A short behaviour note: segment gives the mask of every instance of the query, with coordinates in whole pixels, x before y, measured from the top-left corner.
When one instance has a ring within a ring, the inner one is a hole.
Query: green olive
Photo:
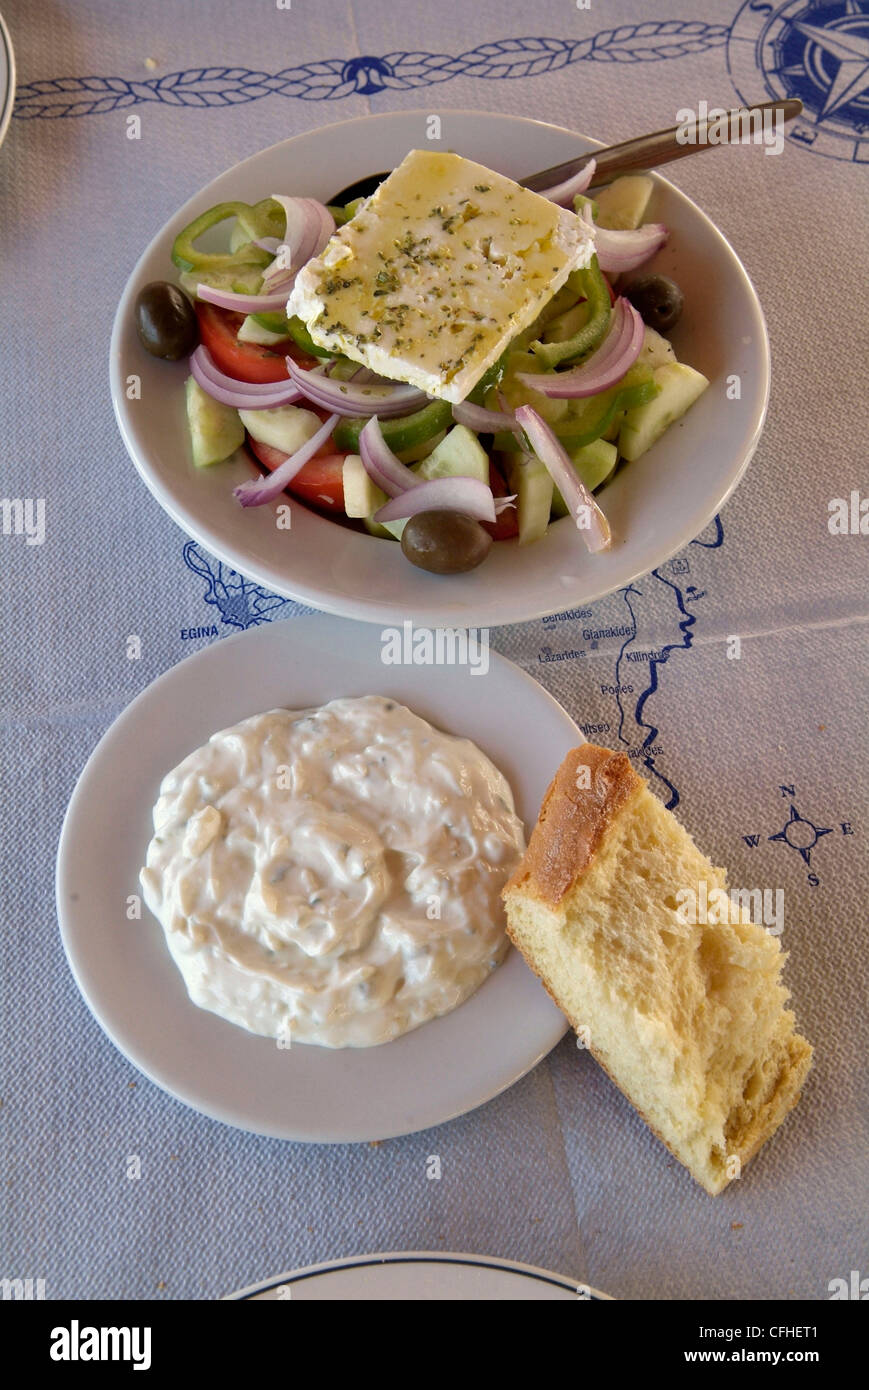
[[[192,353],[198,342],[199,334],[197,317],[191,302],[180,288],[169,282],[151,282],[142,289],[137,297],[135,307],[136,326],[139,338],[146,350],[154,356],[173,361]]]
[[[402,531],[401,544],[405,557],[418,567],[433,573],[448,574],[465,572],[475,568],[484,560],[492,544],[492,538],[476,520],[464,514],[447,510],[430,510],[411,517]]]
[[[682,292],[678,285],[669,278],[659,274],[650,274],[634,281],[623,292],[640,314],[647,325],[663,335],[667,334],[675,325],[682,313],[684,300]]]

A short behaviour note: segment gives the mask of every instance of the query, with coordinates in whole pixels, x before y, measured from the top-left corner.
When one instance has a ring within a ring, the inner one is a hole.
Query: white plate
[[[10,34],[1,13],[0,16],[0,145],[3,142],[11,119],[16,87],[16,69],[13,49]]]
[[[474,1255],[447,1253],[405,1252],[352,1257],[295,1270],[227,1296],[230,1301],[588,1301],[609,1300],[609,1296],[569,1278],[525,1264]]]
[[[685,292],[686,309],[672,337],[679,357],[710,376],[712,385],[686,417],[640,460],[621,470],[602,496],[615,538],[610,552],[590,557],[569,518],[556,522],[542,540],[520,550],[515,541],[496,544],[483,566],[467,575],[436,577],[410,566],[395,543],[353,532],[294,505],[291,532],[275,527],[274,506],[242,510],[231,496],[232,486],[252,473],[242,456],[226,464],[198,471],[190,464],[182,390],[187,367],[151,359],[136,340],[133,312],[134,299],[145,282],[174,276],[169,253],[174,236],[193,217],[221,199],[253,201],[277,191],[329,198],[358,178],[396,165],[412,146],[425,144],[426,112],[404,112],[363,118],[322,128],[268,148],[219,177],[182,207],[150,244],[131,275],[119,305],[111,342],[111,389],[116,416],[129,453],[154,496],[183,529],[222,560],[266,587],[326,611],[378,623],[408,617],[429,625],[493,625],[529,619],[580,605],[625,585],[660,564],[699,534],[735,488],[758,442],[766,410],[769,382],[769,351],[763,317],[756,294],[736,254],[704,214],[669,182],[657,176],[649,215],[672,228],[670,241],[650,265],[676,278]],[[445,112],[442,144],[516,178],[564,160],[597,143],[559,128],[513,116],[475,112]],[[127,400],[125,382],[131,373],[141,377],[141,400]],[[731,375],[740,377],[740,400],[728,400],[724,384]]]
[[[567,1025],[515,950],[466,1003],[452,1013],[378,1048],[333,1050],[301,1045],[285,1051],[191,1004],[160,929],[144,907],[142,921],[126,920],[127,896],[139,893],[138,874],[152,832],[151,811],[163,775],[214,732],[269,707],[310,707],[340,696],[380,693],[394,697],[447,731],[472,738],[507,776],[526,827],[533,826],[547,785],[564,754],[582,738],[572,720],[538,684],[513,664],[491,652],[488,674],[472,675],[467,667],[383,666],[379,630],[320,616],[264,625],[206,647],[159,678],[134,701],[105,734],[83,772],[67,810],[58,855],[57,898],[63,941],[75,978],[94,1016],[123,1053],[158,1085],[209,1116],[262,1134],[315,1142],[376,1140],[433,1126],[485,1102],[532,1068],[558,1042]]]

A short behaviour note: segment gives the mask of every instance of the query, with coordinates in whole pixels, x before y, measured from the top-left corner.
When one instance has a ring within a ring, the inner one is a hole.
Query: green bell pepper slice
[[[314,342],[302,320],[296,316],[289,318],[279,312],[256,313],[251,316],[257,324],[270,332],[291,338],[299,348],[309,355],[323,357],[334,357],[329,349],[323,348]],[[359,364],[350,364],[347,358],[338,357],[335,363],[345,363],[355,369]]]
[[[489,392],[499,386],[504,374],[511,349],[509,347],[482,376],[466,398],[471,403],[483,406]],[[501,408],[496,404],[495,409]]]
[[[597,220],[598,210],[598,203],[592,198],[580,193],[574,196],[574,209],[577,215],[580,215],[585,206],[590,206],[594,219]]]
[[[414,413],[402,418],[380,421],[384,440],[393,452],[400,453],[423,443],[447,428],[452,422],[452,409],[450,403],[436,400]],[[333,432],[333,438],[337,448],[342,451],[358,453],[359,435],[370,417],[349,417],[341,420]]]
[[[530,345],[531,349],[550,369],[589,353],[600,343],[609,325],[611,314],[611,303],[608,284],[601,272],[596,254],[587,268],[574,272],[578,295],[584,296],[589,305],[589,316],[585,325],[571,338],[562,342],[545,343],[540,339]]]
[[[451,403],[440,400],[433,400],[418,411],[403,418],[380,421],[383,438],[392,451],[398,454],[422,444],[449,428],[453,422]],[[332,435],[338,449],[357,453],[359,436],[369,417],[343,418]],[[503,368],[503,358],[490,367],[469,395],[467,399],[481,405],[486,395],[500,379]]]
[[[238,218],[248,230],[255,225],[256,210],[243,202],[226,202],[215,205],[188,224],[175,238],[171,255],[176,266],[183,271],[213,272],[232,271],[243,266],[266,266],[271,259],[268,252],[249,244],[234,252],[214,253],[198,251],[194,245],[195,241],[213,227],[232,217]],[[254,237],[261,233],[254,231]]]
[[[238,262],[224,270],[204,270],[182,271],[179,276],[179,281],[183,289],[194,298],[198,298],[198,286],[203,283],[213,288],[246,295],[256,295],[260,293],[262,285],[262,267],[245,262]]]
[[[581,448],[602,437],[620,412],[645,404],[659,395],[660,387],[655,384],[651,371],[645,367],[634,366],[620,382],[605,391],[582,402],[581,411],[553,426],[554,432],[568,452]],[[503,452],[514,452],[522,450],[523,446],[519,438],[513,433],[497,433],[494,439],[494,449]]]
[[[241,210],[237,215],[239,223],[248,235],[250,242],[259,238],[274,236],[283,239],[286,233],[286,214],[281,205],[274,198],[268,197],[251,206],[240,204]]]
[[[328,210],[332,215],[337,228],[349,222],[355,216],[363,202],[368,200],[364,198],[358,198],[343,206],[333,205],[328,205]]]
[[[291,336],[288,321],[284,313],[276,312],[257,313],[250,316],[261,327],[272,333],[279,333],[283,336],[287,337]]]
[[[330,357],[334,355],[330,350],[315,343],[303,321],[297,315],[285,320],[288,335],[293,339],[297,346],[310,355],[320,357]]]
[[[652,379],[629,385],[616,386],[594,398],[598,403],[596,414],[589,413],[587,419],[580,421],[565,421],[563,429],[556,428],[555,433],[568,452],[582,447],[601,437],[607,430],[620,412],[645,404],[659,395],[660,389]]]

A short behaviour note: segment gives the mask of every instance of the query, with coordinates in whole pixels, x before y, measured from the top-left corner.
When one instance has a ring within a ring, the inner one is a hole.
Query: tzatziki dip
[[[153,814],[154,830],[141,877],[146,903],[162,925],[169,948],[193,1002],[250,1031],[294,1043],[360,1047],[384,1043],[457,1007],[477,989],[507,952],[499,892],[524,851],[524,834],[507,780],[473,742],[443,733],[389,697],[339,698],[315,710],[271,710],[215,734],[164,778]]]

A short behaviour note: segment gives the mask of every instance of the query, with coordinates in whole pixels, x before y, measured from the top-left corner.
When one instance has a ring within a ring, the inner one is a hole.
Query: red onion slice
[[[267,409],[295,403],[302,399],[301,393],[292,381],[258,384],[241,382],[220,372],[204,345],[200,344],[188,360],[191,374],[206,393],[222,403],[240,409],[252,410]]]
[[[246,393],[267,396],[285,388],[290,382],[277,381],[261,383],[254,383],[246,382],[231,376],[219,369],[210,353],[204,344],[199,344],[192,355],[197,358],[203,372],[218,384],[242,389]]]
[[[670,230],[663,224],[647,224],[635,230],[620,231],[601,228],[594,222],[590,207],[587,203],[583,208],[580,217],[593,236],[600,269],[606,272],[619,273],[636,268],[652,257],[666,241]]]
[[[415,487],[395,496],[374,514],[374,520],[382,523],[404,519],[429,510],[447,510],[459,512],[481,521],[493,523],[496,518],[495,501],[490,487],[478,479],[462,476],[450,476],[418,483]]]
[[[597,553],[609,547],[612,539],[609,524],[604,514],[582,481],[566,451],[552,431],[532,407],[527,405],[519,408],[516,414],[535,453],[552,477],[590,552]]]
[[[306,398],[320,407],[344,416],[378,415],[387,418],[420,409],[428,400],[426,393],[412,386],[401,384],[377,386],[363,382],[338,381],[326,377],[317,369],[303,369],[289,356],[287,362],[289,375]]]
[[[384,440],[378,418],[374,415],[362,429],[359,436],[359,448],[364,467],[374,482],[393,499],[405,491],[420,485],[420,481],[416,474],[398,459]]]
[[[575,175],[559,184],[544,190],[540,190],[540,195],[561,206],[570,207],[576,195],[585,192],[590,185],[596,168],[596,158],[591,158],[585,166]]]
[[[638,358],[644,340],[644,324],[641,316],[630,302],[621,297],[616,300],[608,329],[600,345],[583,364],[571,370],[543,374],[519,373],[517,379],[550,399],[579,399],[598,394],[618,382]]]
[[[236,487],[232,493],[243,507],[260,506],[278,497],[301,469],[328,440],[339,418],[334,415],[326,420],[318,431],[293,454],[288,456],[269,476],[252,479]]]
[[[455,421],[477,432],[486,433],[512,432],[519,433],[521,428],[518,424],[512,411],[500,411],[489,410],[467,401],[452,405],[452,414]]]
[[[285,301],[289,296],[289,292],[295,281],[297,272],[283,267],[276,258],[263,274],[263,292],[273,296],[282,291]]]
[[[196,297],[201,300],[212,303],[219,307],[235,312],[246,314],[283,311],[286,307],[287,295],[285,291],[252,295],[217,289],[200,282],[196,287]]]
[[[295,270],[320,253],[335,231],[335,220],[325,205],[314,199],[272,195],[273,199],[285,210],[287,225],[283,243],[289,247],[291,267]]]
[[[352,380],[358,385],[368,385],[393,386],[396,384],[394,379],[389,378],[375,372],[369,368],[360,365],[357,371],[353,373]]]
[[[284,240],[275,246],[275,259],[263,275],[263,287],[269,292],[290,287],[302,266],[323,250],[335,230],[334,219],[326,207],[315,199],[286,197],[282,195],[271,195],[283,209],[286,217],[286,229]]]

